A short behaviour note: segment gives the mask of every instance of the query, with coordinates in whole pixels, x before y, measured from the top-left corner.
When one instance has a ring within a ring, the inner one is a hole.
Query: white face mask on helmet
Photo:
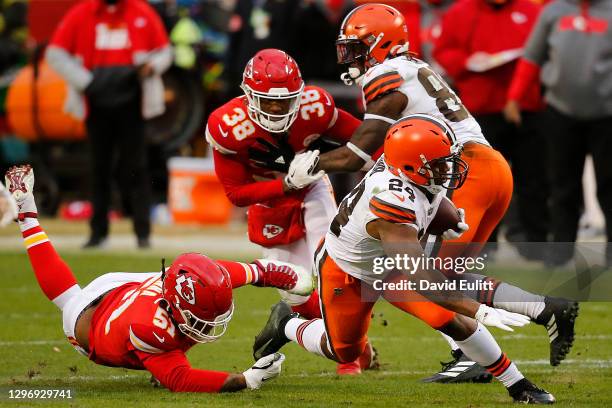
[[[266,130],[273,133],[279,133],[286,132],[291,126],[296,119],[299,111],[301,97],[304,86],[303,83],[298,91],[290,92],[285,88],[270,88],[267,93],[254,91],[247,85],[243,83],[241,86],[247,98],[248,103],[247,107],[249,118]],[[282,101],[288,105],[286,113],[277,114],[266,112],[262,107],[262,99]]]

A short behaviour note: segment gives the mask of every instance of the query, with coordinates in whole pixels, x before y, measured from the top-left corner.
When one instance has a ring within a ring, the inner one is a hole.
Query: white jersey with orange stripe
[[[399,178],[389,171],[383,155],[355,188],[343,200],[325,238],[325,248],[329,256],[347,273],[370,284],[385,276],[374,269],[375,258],[385,257],[381,241],[369,235],[365,227],[369,222],[380,218],[390,222],[405,224],[418,230],[419,237],[423,235],[436,213],[444,194],[440,193],[435,195],[426,194],[414,185]]]
[[[366,105],[385,93],[396,91],[403,93],[408,99],[408,103],[401,115],[402,117],[412,114],[428,114],[445,121],[453,130],[459,143],[475,142],[490,146],[477,122],[464,106],[459,98],[443,79],[426,63],[418,59],[406,56],[400,56],[385,61],[369,69],[365,74],[361,83],[363,87],[363,98]]]

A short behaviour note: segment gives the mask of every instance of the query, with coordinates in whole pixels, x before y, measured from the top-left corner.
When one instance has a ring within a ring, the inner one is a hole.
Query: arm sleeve
[[[160,75],[164,73],[171,66],[173,59],[173,54],[172,49],[168,44],[162,48],[150,54],[150,62],[156,74]]]
[[[469,55],[465,50],[466,47],[462,44],[458,34],[465,32],[465,26],[459,27],[455,27],[455,20],[454,16],[458,13],[455,12],[456,7],[452,7],[443,17],[441,28],[441,33],[439,37],[435,42],[432,52],[434,58],[444,69],[451,77],[456,78],[468,71],[465,69],[467,59]]]
[[[195,369],[191,367],[183,351],[179,350],[175,350],[159,354],[151,354],[139,351],[135,352],[147,370],[164,386],[173,392],[205,392],[214,393],[220,391],[230,373],[224,372]]]
[[[334,124],[332,126],[326,133],[330,137],[344,144],[348,142],[351,138],[356,129],[358,128],[361,123],[362,122],[349,113],[341,109],[337,108],[337,117]]]
[[[546,61],[548,57],[548,39],[555,20],[555,13],[556,3],[551,3],[543,9],[538,18],[530,34],[525,47],[523,58],[541,67]]]
[[[276,198],[284,197],[282,179],[271,180],[269,181],[253,182],[252,179],[242,163],[235,158],[221,153],[217,150],[213,150],[215,169],[217,176],[224,187],[226,195],[231,202],[235,205],[241,207],[247,206]]]
[[[237,288],[258,281],[258,273],[257,266],[255,265],[232,261],[222,260],[217,260],[216,262],[227,270],[231,278],[232,288]]]
[[[540,71],[540,67],[534,63],[523,58],[518,63],[508,90],[507,99],[510,100],[521,101],[529,88],[533,86],[539,86],[538,79]]]
[[[76,58],[71,55],[64,49],[60,47],[51,45],[48,48],[46,52],[46,59],[52,69],[77,90],[82,91],[89,85],[93,78],[92,73],[81,64]]]
[[[369,201],[369,212],[366,218],[368,222],[374,219],[379,218],[392,223],[405,224],[410,226],[418,230],[420,227],[414,207],[411,195],[404,192],[393,192],[386,190],[371,197]]]

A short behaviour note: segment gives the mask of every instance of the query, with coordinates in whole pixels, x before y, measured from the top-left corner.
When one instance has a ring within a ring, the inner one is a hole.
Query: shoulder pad
[[[300,115],[302,120],[314,123],[318,127],[320,127],[319,131],[322,132],[330,128],[334,125],[338,115],[333,97],[324,89],[317,86],[306,86],[302,93],[300,104]]]
[[[363,94],[366,104],[385,94],[393,91],[397,89],[402,85],[403,79],[399,72],[394,67],[383,64],[379,64],[366,72],[363,82]]]
[[[256,129],[255,125],[248,116],[247,109],[241,98],[235,98],[214,111],[209,117],[206,128],[206,140],[215,149],[224,154],[235,154],[245,148],[243,141],[249,136],[255,133]]]
[[[406,224],[416,224],[417,222],[416,213],[414,207],[414,202],[411,198],[409,193],[405,192],[398,192],[387,190],[373,195],[369,202],[369,208],[372,213],[378,217],[390,222]]]
[[[138,323],[130,324],[129,333],[130,344],[136,349],[140,351],[152,354],[158,354],[180,348],[178,343],[175,338],[171,336],[167,331],[152,325],[147,325]]]

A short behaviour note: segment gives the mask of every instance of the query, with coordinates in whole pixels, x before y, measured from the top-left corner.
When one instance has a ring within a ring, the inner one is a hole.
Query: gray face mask
[[[117,4],[119,0],[104,0],[104,2],[108,5],[115,5]]]

